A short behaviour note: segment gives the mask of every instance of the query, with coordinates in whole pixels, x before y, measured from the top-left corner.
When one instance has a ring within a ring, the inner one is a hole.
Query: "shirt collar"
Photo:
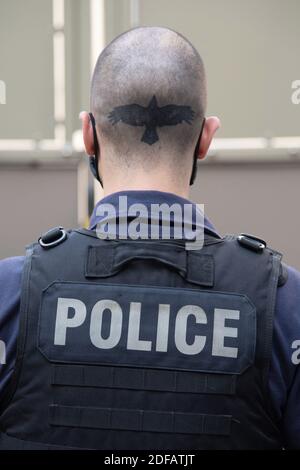
[[[119,196],[127,196],[127,202],[128,206],[137,203],[143,203],[148,209],[151,204],[160,204],[165,203],[171,206],[172,204],[176,203],[182,206],[185,204],[192,204],[196,210],[196,204],[189,200],[172,193],[150,190],[143,191],[139,190],[130,190],[128,191],[122,191],[111,194],[98,201],[91,215],[89,229],[94,230],[101,219],[101,217],[96,215],[97,209],[101,204],[110,204],[115,207],[116,211],[118,211],[119,203]],[[205,230],[220,238],[220,236],[213,225],[208,218],[204,214],[204,226]]]

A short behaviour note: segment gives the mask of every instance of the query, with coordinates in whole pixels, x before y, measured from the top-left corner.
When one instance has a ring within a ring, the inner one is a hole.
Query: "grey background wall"
[[[25,245],[37,239],[46,230],[59,224],[69,228],[87,222],[88,196],[88,179],[83,154],[72,148],[72,135],[79,125],[78,115],[81,109],[88,109],[90,70],[90,18],[89,1],[77,0],[0,0],[0,79],[6,82],[6,104],[0,106],[0,258],[23,254]],[[65,110],[64,116],[57,119],[55,108],[55,81],[54,58],[55,54],[58,68],[65,82],[63,89],[58,82],[58,92],[63,91],[64,98],[60,100]],[[54,48],[55,34],[59,35],[63,42],[55,52]],[[54,16],[62,17],[64,23],[55,25]],[[57,137],[56,132],[57,125],[60,129]],[[62,129],[64,136],[60,135]]]
[[[229,137],[286,136],[299,135],[299,109],[291,104],[291,82],[299,77],[299,57],[300,35],[299,29],[300,5],[299,0],[220,0],[141,0],[137,2],[138,10],[139,24],[147,26],[155,25],[166,26],[181,32],[197,47],[204,60],[207,72],[209,99],[207,112],[220,115],[223,125],[218,137]],[[109,40],[130,26],[130,1],[106,0],[107,12],[107,36]]]
[[[44,0],[28,0],[24,1],[14,0],[0,0],[0,70],[1,80],[6,81],[6,106],[0,106],[0,139],[24,139],[33,138],[38,139],[54,137],[53,63],[52,42],[52,3]]]
[[[44,0],[0,0],[0,79],[6,82],[6,105],[0,105],[0,257],[23,253],[23,246],[52,225],[77,226],[79,213],[81,224],[85,220],[84,213],[87,209],[88,185],[86,175],[78,178],[77,170],[82,157],[81,150],[72,146],[72,135],[79,128],[78,114],[81,109],[89,109],[89,84],[91,68],[91,46],[101,48],[100,33],[106,43],[118,34],[136,25],[163,25],[178,30],[188,37],[200,51],[205,61],[208,79],[209,103],[208,114],[218,114],[222,120],[222,128],[218,135],[218,139],[255,138],[266,139],[258,152],[252,141],[239,143],[235,140],[232,149],[225,149],[227,140],[220,140],[207,162],[199,165],[199,176],[191,194],[194,200],[205,204],[206,212],[221,233],[245,231],[265,238],[270,245],[283,251],[287,261],[300,269],[300,250],[298,246],[300,223],[297,211],[300,192],[300,143],[300,107],[291,103],[291,82],[300,78],[299,62],[300,30],[298,24],[300,5],[299,0],[213,0]],[[64,42],[60,65],[65,75],[65,117],[58,120],[55,111],[54,46],[53,36],[57,33],[63,33]],[[92,45],[90,14],[96,3],[104,15],[99,20],[99,47],[95,33]],[[271,139],[279,137],[297,137],[296,143],[275,149]],[[52,142],[57,140],[57,129],[63,128],[64,135],[52,153],[44,150],[45,139]],[[53,19],[54,7],[59,8],[64,5],[64,24],[55,29]],[[21,139],[31,139],[31,147],[23,152]],[[17,160],[14,146],[19,148]]]
[[[300,269],[299,228],[299,221],[297,210],[300,198],[300,189],[299,185],[300,173],[300,164],[296,162],[266,162],[246,163],[219,162],[203,165],[199,165],[197,183],[192,192],[192,197],[196,202],[205,204],[205,213],[222,236],[227,233],[249,233],[265,240],[269,246],[280,251],[284,254],[284,261]]]
[[[78,220],[77,200],[78,182],[78,159],[69,159],[65,160],[52,158],[51,161],[44,159],[37,162],[0,162],[0,180],[1,196],[0,200],[1,230],[0,259],[5,257],[24,254],[25,245],[36,241],[41,234],[50,228],[61,225],[67,227],[77,226]]]

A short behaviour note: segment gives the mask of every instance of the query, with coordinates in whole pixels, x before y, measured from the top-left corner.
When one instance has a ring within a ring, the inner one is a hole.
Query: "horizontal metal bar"
[[[58,167],[61,169],[68,168],[77,167],[82,160],[86,157],[81,153],[75,153],[70,156],[65,156],[60,153],[54,152],[35,153],[29,152],[17,152],[8,154],[6,153],[0,154],[0,165],[1,169],[6,168],[26,167],[39,168],[48,167],[46,168],[53,169]]]

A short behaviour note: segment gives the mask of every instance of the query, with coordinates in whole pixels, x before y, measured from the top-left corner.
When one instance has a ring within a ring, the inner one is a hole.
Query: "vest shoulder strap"
[[[224,239],[231,240],[236,239],[241,246],[252,251],[258,253],[256,254],[262,253],[266,248],[275,255],[281,259],[283,255],[278,251],[273,249],[268,246],[266,241],[251,234],[242,233],[238,235],[234,235],[230,234],[225,235]],[[288,278],[288,272],[287,265],[281,262],[280,264],[278,280],[278,287],[283,286],[287,282]]]

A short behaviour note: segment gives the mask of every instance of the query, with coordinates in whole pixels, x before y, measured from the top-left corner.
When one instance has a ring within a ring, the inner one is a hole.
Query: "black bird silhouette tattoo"
[[[191,124],[195,114],[191,107],[171,104],[166,106],[160,107],[157,104],[157,100],[154,94],[147,107],[136,104],[132,104],[116,107],[109,113],[108,118],[112,125],[116,124],[120,121],[126,124],[134,126],[145,126],[146,128],[141,139],[141,141],[151,145],[158,141],[159,139],[156,128],[166,126],[173,126],[184,122]]]

